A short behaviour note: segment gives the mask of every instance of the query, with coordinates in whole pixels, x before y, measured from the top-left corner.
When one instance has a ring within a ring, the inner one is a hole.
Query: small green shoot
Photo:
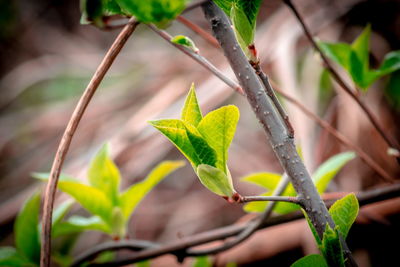
[[[199,50],[196,46],[194,42],[189,37],[182,35],[178,35],[174,37],[171,40],[172,43],[184,46],[188,48],[196,53],[200,52],[199,51]]]
[[[195,172],[204,186],[214,193],[224,197],[231,197],[236,193],[233,187],[232,180],[227,166],[228,154],[228,148],[234,136],[239,118],[239,111],[237,107],[232,105],[222,107],[209,113],[203,117],[197,99],[193,84],[187,96],[181,115],[181,119],[166,119],[148,122],[168,138],[181,152],[189,161],[192,165]]]

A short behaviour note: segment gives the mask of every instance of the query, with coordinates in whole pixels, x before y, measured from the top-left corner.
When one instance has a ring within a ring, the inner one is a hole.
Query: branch
[[[161,245],[152,242],[136,240],[118,241],[113,241],[98,245],[80,255],[71,267],[76,267],[85,261],[93,258],[100,253],[105,251],[126,249],[133,250],[148,249],[143,251],[138,252],[134,255],[121,259],[106,263],[96,266],[118,266],[126,264],[131,264],[138,261],[156,257],[161,255],[170,253],[176,255],[179,251],[181,257],[188,248],[204,244],[210,242],[230,237],[243,231],[247,226],[246,224],[232,225],[223,227],[191,236],[182,239],[163,246],[167,246],[172,249],[167,252],[164,248],[164,253],[160,252]],[[360,206],[364,206],[373,203],[397,197],[400,195],[400,182],[389,186],[373,189],[356,194]],[[277,216],[263,222],[260,228],[262,228],[288,222],[299,219],[304,219],[303,213],[299,211],[288,214]],[[331,206],[335,200],[327,200],[327,206]],[[344,196],[348,193],[340,193]],[[274,201],[269,204],[274,204]]]
[[[58,181],[62,166],[71,143],[73,136],[84,113],[91,99],[102,80],[117,56],[128,39],[135,30],[138,23],[134,18],[131,18],[128,24],[123,29],[117,37],[97,69],[87,87],[81,97],[72,115],[64,132],[53,162],[48,183],[45,191],[43,208],[41,242],[42,241],[40,264],[41,267],[46,267],[50,266],[51,245],[51,220],[55,196]]]
[[[189,20],[182,16],[178,16],[176,20],[180,22],[184,25],[193,31],[198,34],[215,48],[220,48],[219,44],[218,43],[215,38],[203,29],[197,25],[193,23]]]
[[[288,196],[242,196],[239,201],[240,203],[244,203],[258,201],[266,201],[283,202],[287,202],[295,204],[302,206],[302,201],[298,197]]]
[[[244,95],[243,89],[235,82],[226,76],[205,58],[199,54],[188,48],[184,46],[171,42],[172,37],[165,31],[159,29],[153,25],[147,25],[147,26],[165,40],[167,41],[175,47],[193,59],[212,73],[225,83],[230,87],[232,88],[240,94]]]
[[[390,147],[394,148],[398,151],[400,151],[400,146],[396,140],[391,136],[389,136],[383,128],[379,124],[375,116],[369,109],[354,92],[345,82],[336,71],[326,56],[316,43],[308,28],[305,24],[304,20],[294,5],[291,0],[283,0],[288,7],[292,10],[297,19],[301,25],[308,39],[311,43],[314,48],[320,55],[326,67],[332,75],[336,81],[344,90],[347,93],[354,99],[359,106],[364,112],[372,124],[378,132],[388,145]],[[395,157],[400,165],[400,158],[399,156]]]

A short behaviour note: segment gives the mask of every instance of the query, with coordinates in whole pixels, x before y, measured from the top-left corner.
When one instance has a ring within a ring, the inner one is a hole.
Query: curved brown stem
[[[50,266],[51,242],[51,220],[55,196],[57,185],[61,170],[63,164],[74,134],[87,107],[95,92],[120,51],[136,28],[138,22],[133,18],[131,18],[126,26],[122,30],[113,43],[97,69],[80,99],[63,134],[61,141],[59,145],[54,159],[44,197],[42,223],[41,242],[42,242],[40,262],[40,267],[46,267]]]

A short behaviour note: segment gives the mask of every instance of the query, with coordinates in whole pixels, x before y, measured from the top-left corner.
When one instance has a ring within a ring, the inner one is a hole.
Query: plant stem
[[[213,36],[212,36],[207,32],[203,29],[197,25],[191,22],[191,21],[180,15],[180,16],[177,17],[177,21],[181,22],[181,23],[189,28],[193,31],[198,34],[215,48],[220,48],[219,44],[218,43]]]
[[[306,212],[321,239],[327,225],[334,229],[335,225],[326,207],[320,197],[303,162],[298,154],[292,138],[286,134],[286,127],[280,115],[274,107],[272,100],[268,98],[264,91],[264,88],[237,42],[229,21],[225,14],[213,2],[207,1],[202,7],[206,17],[210,24],[214,35],[219,42],[240,84],[246,93],[247,98],[253,110],[263,127],[268,137],[270,143],[282,167],[290,178],[299,198],[303,201]],[[343,240],[342,245],[345,252],[345,256],[350,265],[354,266],[352,258],[347,249],[346,243]]]
[[[358,94],[354,93],[357,92],[357,88],[353,91],[345,82],[336,71],[326,56],[316,43],[308,28],[305,24],[304,20],[294,5],[291,0],[283,0],[285,3],[292,11],[301,25],[308,39],[314,48],[319,54],[325,65],[336,81],[344,90],[348,94],[353,98],[368,118],[372,124],[378,132],[388,145],[390,147],[394,148],[398,151],[400,151],[400,146],[396,140],[391,136],[389,136],[381,126],[373,113],[369,109],[361,100]],[[400,157],[395,157],[400,165]]]
[[[258,201],[264,201],[283,202],[287,202],[299,205],[302,206],[301,201],[299,198],[291,196],[242,196],[239,202],[244,203]]]
[[[230,87],[232,88],[239,93],[243,95],[244,94],[243,90],[237,83],[230,79],[219,70],[205,58],[199,54],[188,48],[184,46],[177,44],[171,42],[172,36],[171,36],[165,31],[159,29],[153,25],[147,25],[148,27],[156,33],[175,47],[187,55],[192,58],[201,65],[207,69],[211,72]]]
[[[42,245],[41,249],[40,266],[42,267],[46,267],[50,266],[51,245],[51,220],[57,186],[58,181],[62,166],[71,143],[73,136],[86,109],[96,90],[120,51],[136,28],[138,22],[133,18],[131,18],[126,26],[122,30],[113,43],[97,69],[80,99],[63,134],[61,141],[59,145],[54,159],[44,197],[42,224],[41,241]]]
[[[129,264],[169,253],[174,254],[181,253],[181,257],[190,255],[183,255],[187,249],[193,247],[217,240],[227,238],[235,235],[241,232],[248,227],[248,224],[224,226],[223,227],[198,234],[164,245],[151,242],[138,240],[118,241],[109,242],[98,245],[83,253],[78,257],[72,265],[72,267],[76,267],[85,261],[89,260],[100,253],[106,251],[114,251],[122,249],[138,250],[143,249],[147,250],[137,252],[135,255],[109,262],[104,263],[103,266],[117,266]],[[400,193],[400,182],[389,186],[373,189],[356,194],[360,207],[366,205],[398,197]],[[262,228],[288,222],[299,219],[304,219],[302,212],[293,212],[293,213],[277,216],[263,222],[260,228]],[[167,246],[173,249],[168,251],[164,250],[160,253],[161,246]],[[331,206],[335,200],[327,200],[327,206]],[[274,204],[277,202],[271,202],[268,204]],[[343,196],[348,193],[342,193]]]

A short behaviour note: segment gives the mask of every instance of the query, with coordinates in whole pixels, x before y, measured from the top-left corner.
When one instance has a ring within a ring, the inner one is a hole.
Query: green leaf
[[[253,43],[254,39],[254,29],[248,20],[245,13],[241,9],[236,6],[238,5],[233,5],[231,9],[230,15],[234,28],[235,35],[238,42],[240,46],[248,58],[251,56],[249,51],[248,46]]]
[[[34,263],[39,263],[40,255],[40,245],[38,227],[39,220],[40,198],[40,193],[36,193],[26,201],[18,215],[14,226],[15,238],[15,242],[18,253],[26,257],[30,261]]]
[[[144,1],[140,0],[116,0],[122,9],[129,14],[135,16],[140,22],[147,23],[155,23],[160,25],[164,24],[173,19],[177,16],[183,11],[188,0],[148,0]]]
[[[344,259],[342,247],[340,241],[339,235],[337,231],[332,229],[329,225],[327,225],[323,235],[322,244],[321,249],[329,266],[338,266],[343,267],[345,266],[344,261]]]
[[[359,210],[359,206],[358,201],[355,195],[352,193],[347,195],[341,199],[336,201],[329,210],[330,215],[331,214],[332,218],[335,223],[344,239],[346,239],[349,231],[357,216]]]
[[[239,111],[237,107],[232,105],[228,105],[230,106],[225,106],[213,111],[208,113],[201,121],[198,126],[198,130],[204,138],[209,145],[214,149],[217,154],[217,160],[216,167],[221,170],[227,175],[227,168],[226,166],[228,158],[228,149],[231,142],[234,136],[239,118]]]
[[[371,70],[366,74],[365,81],[365,86],[366,88],[373,84],[376,80],[384,76],[394,72],[400,69],[400,50],[396,51],[394,51],[387,54],[384,59],[383,62],[380,67],[376,70]]]
[[[0,247],[0,266],[20,267],[23,266],[35,266],[35,264],[33,264],[27,261],[23,256],[19,255],[15,248],[11,247]]]
[[[372,25],[368,24],[360,35],[353,42],[351,46],[357,57],[360,61],[362,68],[363,72],[366,73],[369,69],[369,43],[371,31],[371,26]]]
[[[111,233],[109,226],[105,224],[101,218],[97,216],[93,216],[88,218],[79,216],[71,216],[67,221],[63,221],[56,225],[53,229],[53,236],[54,238],[58,237],[62,235],[70,235],[72,234],[90,230],[99,231],[106,233]]]
[[[313,181],[316,186],[319,193],[324,193],[329,183],[342,168],[345,164],[351,160],[356,156],[354,152],[343,152],[332,157],[327,160],[322,164],[317,169],[312,176]]]
[[[232,179],[228,173],[228,177],[224,172],[219,169],[209,165],[204,164],[200,164],[197,168],[197,174],[202,184],[208,189],[214,193],[223,196],[231,197],[235,191],[233,188]]]
[[[200,257],[196,257],[195,260],[192,265],[194,267],[211,267],[213,266],[211,260],[207,257],[209,256],[198,256]]]
[[[52,218],[52,228],[56,227],[57,224],[61,222],[61,221],[65,216],[71,207],[73,203],[73,201],[71,200],[67,200],[62,203],[54,210]]]
[[[278,184],[281,178],[280,174],[264,172],[260,172],[262,173],[257,173],[251,174],[240,179],[243,181],[255,184],[264,188],[270,191],[274,190]]]
[[[98,189],[104,193],[114,205],[118,205],[118,193],[120,181],[120,174],[118,169],[115,164],[112,160],[109,155],[109,149],[108,145],[104,145],[96,155],[92,161],[91,161],[88,173],[89,184]]]
[[[226,14],[228,17],[230,14],[231,8],[233,4],[236,1],[234,0],[213,0],[213,2],[219,6]]]
[[[191,87],[185,101],[185,103],[181,113],[181,120],[185,122],[191,124],[196,127],[197,127],[199,123],[202,119],[203,118],[201,110],[198,103],[197,98],[195,91],[194,84],[192,83]]]
[[[30,175],[34,178],[43,181],[48,181],[50,174],[51,173],[41,173],[35,172]],[[59,181],[67,181],[76,182],[79,181],[75,178],[66,174],[61,173],[59,177]]]
[[[185,165],[184,161],[164,161],[155,167],[147,177],[142,182],[135,184],[130,187],[120,195],[120,203],[122,210],[122,212],[126,220],[128,220],[131,214],[138,204],[146,195],[151,189],[172,172],[177,169]]]
[[[326,262],[323,256],[319,254],[311,254],[301,258],[292,264],[291,267],[329,267]]]
[[[400,88],[400,72],[399,70],[395,72],[390,76],[390,79],[385,89],[385,94],[386,98],[393,108],[398,112],[400,111],[400,90],[397,89]]]
[[[96,188],[89,186],[77,182],[63,181],[59,181],[59,189],[64,192],[70,195],[87,210],[93,214],[93,215],[97,215],[103,219],[105,223],[110,223],[110,218],[112,210],[112,203],[105,194],[105,193]]]
[[[126,235],[126,221],[124,216],[120,207],[114,207],[112,211],[111,222],[111,229],[113,236],[120,238],[120,239],[125,237]]]
[[[318,45],[324,54],[347,70],[351,69],[350,68],[350,55],[352,51],[352,50],[351,46],[345,43],[330,43],[319,41],[318,40]]]
[[[178,149],[192,164],[196,166],[201,163],[201,162],[197,155],[195,150],[192,145],[187,135],[187,131],[185,125],[181,120],[171,119],[163,119],[165,120],[149,121],[149,123],[167,137]]]
[[[176,44],[184,46],[192,50],[196,53],[200,52],[199,51],[199,50],[196,46],[194,42],[189,37],[182,35],[177,35],[171,39],[171,42]]]
[[[240,9],[241,9],[246,16],[251,27],[253,27],[253,32],[256,24],[256,21],[259,11],[262,1],[263,0],[254,0],[250,1],[246,0],[236,0],[235,3],[238,7]]]

